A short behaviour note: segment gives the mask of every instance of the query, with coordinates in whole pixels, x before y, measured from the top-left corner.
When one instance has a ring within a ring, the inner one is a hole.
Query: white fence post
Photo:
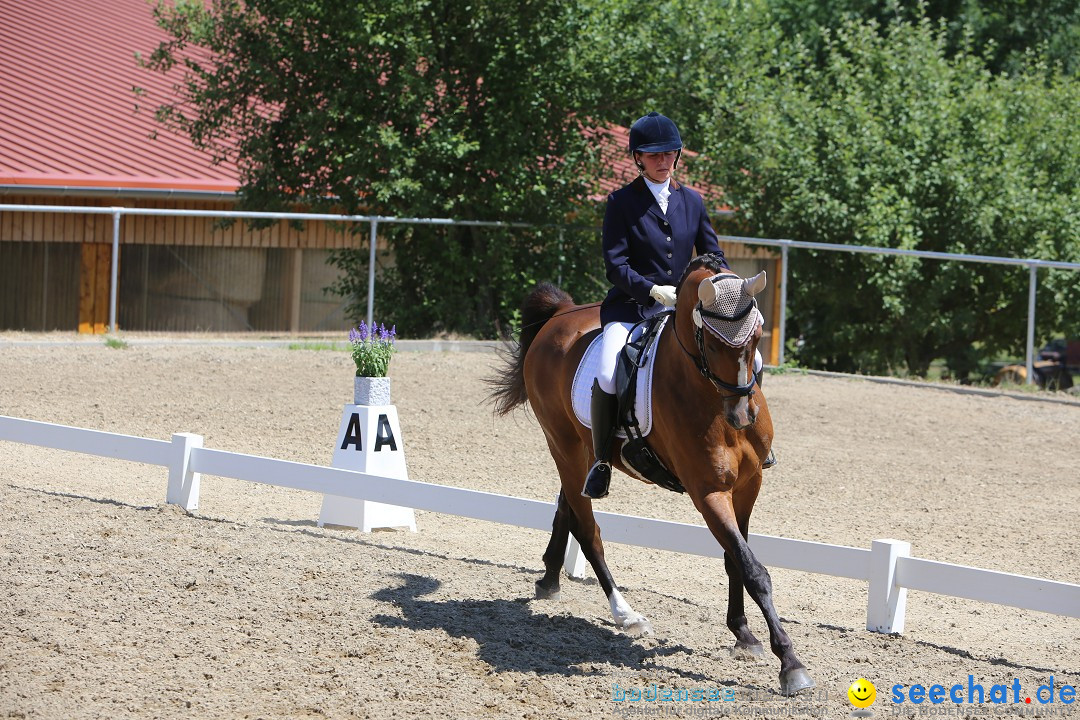
[[[172,437],[172,456],[169,465],[169,476],[166,503],[179,505],[189,512],[198,508],[201,473],[191,471],[191,452],[193,448],[203,448],[203,436],[189,433],[174,433]]]
[[[569,537],[564,558],[564,566],[566,574],[570,577],[580,579],[585,576],[586,559],[577,540],[571,532]]]
[[[911,546],[909,542],[890,539],[881,539],[872,541],[870,564],[867,616],[867,630],[882,633],[902,633],[904,629],[907,589],[896,585],[897,557],[909,557]]]

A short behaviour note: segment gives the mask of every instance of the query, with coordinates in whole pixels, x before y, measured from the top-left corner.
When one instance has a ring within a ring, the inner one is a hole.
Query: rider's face
[[[636,153],[638,159],[644,167],[643,172],[648,179],[656,183],[663,183],[671,177],[677,152],[673,151],[667,152],[650,152]]]

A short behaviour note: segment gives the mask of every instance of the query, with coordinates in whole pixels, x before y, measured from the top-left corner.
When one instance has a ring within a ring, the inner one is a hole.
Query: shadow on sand
[[[568,676],[601,674],[587,669],[590,664],[612,665],[634,672],[645,668],[666,670],[690,680],[702,681],[707,679],[701,674],[663,666],[655,661],[660,657],[691,653],[688,647],[650,638],[643,641],[575,617],[537,612],[527,599],[501,600],[426,600],[422,598],[437,591],[442,584],[433,578],[401,573],[402,585],[377,591],[370,596],[375,600],[393,605],[400,615],[374,615],[371,620],[382,627],[416,630],[441,630],[454,637],[473,639],[478,645],[477,657],[499,671],[533,672]]]

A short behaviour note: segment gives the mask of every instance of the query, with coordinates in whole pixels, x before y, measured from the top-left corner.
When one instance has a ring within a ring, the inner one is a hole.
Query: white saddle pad
[[[572,388],[572,402],[576,418],[586,427],[591,428],[591,392],[600,358],[600,349],[602,336],[598,335],[588,347],[576,372]],[[636,381],[635,412],[642,435],[648,435],[652,427],[651,404],[653,371],[655,363],[655,352],[651,352],[637,374]],[[644,330],[644,326],[638,326],[629,339],[636,339]],[[620,428],[617,432],[617,437],[626,438],[625,432]],[[660,326],[661,332],[668,319],[664,318]]]

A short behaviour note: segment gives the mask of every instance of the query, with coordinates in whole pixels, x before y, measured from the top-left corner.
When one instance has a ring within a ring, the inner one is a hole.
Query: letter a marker
[[[332,467],[408,480],[401,433],[395,405],[375,405],[346,404],[344,409],[333,454]],[[414,509],[370,501],[324,494],[318,526],[330,525],[357,528],[364,532],[379,528],[406,527],[416,533]]]

